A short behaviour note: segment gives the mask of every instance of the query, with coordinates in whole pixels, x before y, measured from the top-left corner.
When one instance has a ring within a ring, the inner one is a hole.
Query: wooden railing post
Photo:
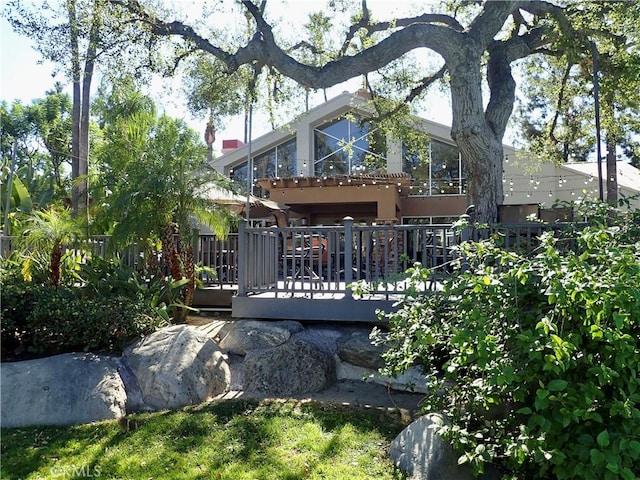
[[[246,268],[248,260],[247,256],[249,252],[247,247],[248,243],[246,237],[246,220],[239,221],[238,236],[238,249],[237,258],[238,266],[237,275],[238,287],[237,296],[245,297],[246,295],[247,273]]]
[[[347,287],[353,282],[353,224],[354,218],[348,216],[343,219],[345,229],[344,248],[344,266],[345,288],[345,299],[352,299],[353,295],[351,289]]]

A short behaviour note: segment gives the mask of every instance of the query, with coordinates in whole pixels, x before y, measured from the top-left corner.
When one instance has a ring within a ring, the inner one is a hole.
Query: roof
[[[618,186],[635,192],[640,194],[640,170],[634,167],[629,162],[618,161],[616,165]],[[587,176],[598,178],[598,164],[595,162],[579,162],[581,163],[562,164],[561,167]],[[606,175],[606,164],[603,163],[602,167],[603,175]]]

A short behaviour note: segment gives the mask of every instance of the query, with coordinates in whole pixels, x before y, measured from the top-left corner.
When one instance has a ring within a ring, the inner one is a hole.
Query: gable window
[[[411,195],[419,195],[465,194],[466,189],[464,174],[459,152],[456,146],[435,140],[431,140],[422,151],[413,151],[403,146],[403,172],[408,174],[411,179]]]
[[[295,138],[291,140],[254,157],[253,163],[254,167],[254,180],[259,178],[292,177],[296,175],[296,142]]]
[[[253,157],[253,168],[252,181],[254,184],[256,180],[262,178],[291,177],[296,176],[297,171],[296,152],[296,138]],[[234,167],[230,174],[230,176],[239,189],[246,192],[247,178],[247,161]],[[260,191],[254,186],[252,193],[260,195],[266,193]]]
[[[386,169],[386,160],[384,156],[386,145],[384,135],[368,122],[361,123],[349,118],[342,118],[315,128],[314,133],[314,175],[321,176],[352,175],[366,173],[372,173]]]

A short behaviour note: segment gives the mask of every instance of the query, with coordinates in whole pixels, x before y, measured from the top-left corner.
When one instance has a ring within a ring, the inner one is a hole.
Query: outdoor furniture
[[[297,281],[303,283],[307,281],[311,283],[312,287],[323,289],[323,277],[316,272],[315,267],[321,270],[322,266],[322,258],[324,249],[322,238],[317,235],[297,234],[286,239],[284,253],[284,258],[286,271],[285,282],[286,288],[294,288]]]

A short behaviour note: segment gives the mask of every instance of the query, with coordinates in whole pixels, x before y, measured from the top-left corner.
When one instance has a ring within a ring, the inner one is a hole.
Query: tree
[[[14,101],[10,107],[4,101],[0,105],[0,143],[2,147],[2,155],[7,166],[13,158],[13,172],[21,181],[32,197],[36,206],[43,208],[54,199],[63,200],[70,196],[69,168],[71,164],[70,146],[71,142],[71,98],[62,89],[61,84],[57,83],[53,89],[47,92],[44,98],[33,100],[30,105],[23,105],[18,101]]]
[[[51,285],[56,287],[60,285],[62,269],[63,245],[78,238],[83,233],[67,208],[51,207],[45,210],[36,211],[30,218],[23,234],[22,240],[27,247],[43,250],[49,252],[49,281]],[[24,271],[29,271],[33,254],[38,254],[37,250],[27,257]]]
[[[103,0],[63,0],[32,4],[19,0],[11,0],[4,13],[13,27],[17,32],[34,40],[36,50],[45,58],[58,65],[72,85],[72,120],[70,153],[73,180],[72,203],[75,214],[85,211],[88,205],[87,186],[88,173],[91,96],[92,83],[97,68],[102,65],[105,71],[135,71],[140,77],[157,67],[154,55],[141,56],[138,46],[144,44],[145,48],[161,48],[154,40],[141,36],[139,32],[132,32],[127,22],[122,20],[120,8],[116,4]]]
[[[110,219],[109,231],[120,246],[142,239],[162,241],[162,257],[173,280],[187,279],[184,303],[190,305],[195,285],[195,268],[193,254],[194,229],[198,224],[207,225],[217,236],[224,237],[232,226],[233,216],[229,210],[210,203],[205,196],[206,185],[222,181],[219,175],[208,167],[205,148],[196,133],[182,122],[163,115],[157,118],[153,102],[138,91],[130,81],[121,78],[104,97],[96,101],[104,128],[104,142],[97,153],[100,170],[99,176],[102,193],[95,193],[96,198],[101,198],[102,211],[97,214],[99,223],[104,226],[109,223],[104,218]]]
[[[617,202],[616,157],[625,157],[637,166],[640,161],[640,144],[637,137],[640,132],[640,95],[637,87],[640,73],[640,52],[637,47],[640,36],[640,6],[633,2],[591,2],[569,13],[576,22],[580,21],[591,33],[592,48],[586,51],[570,48],[558,49],[555,55],[536,60],[528,59],[521,89],[527,93],[518,110],[518,119],[526,141],[538,156],[556,161],[582,161],[593,155],[597,140],[594,120],[596,113],[594,74],[597,79],[600,118],[607,151],[607,201],[613,204]],[[603,23],[611,25],[611,32],[600,32],[598,27]]]
[[[76,215],[87,208],[87,188],[86,181],[88,173],[90,90],[94,72],[98,45],[98,37],[102,14],[99,10],[100,1],[82,2],[82,0],[66,0],[58,13],[48,3],[38,7],[38,14],[16,1],[10,2],[8,18],[14,28],[20,33],[31,37],[37,40],[37,48],[44,57],[68,67],[67,73],[72,82],[73,88],[71,148],[72,177],[75,181],[72,192],[72,204]],[[53,24],[52,19],[60,19],[60,24]]]
[[[564,36],[570,35],[575,43],[585,45],[584,39],[570,21],[567,10],[575,6],[545,2],[508,1],[498,2],[455,2],[453,12],[422,13],[417,16],[378,21],[373,18],[364,0],[359,11],[354,15],[340,48],[331,59],[317,65],[302,61],[297,49],[287,49],[285,40],[279,39],[273,25],[268,22],[266,1],[259,6],[249,0],[240,2],[253,20],[255,32],[244,44],[228,46],[199,33],[195,28],[181,21],[166,21],[136,0],[123,0],[116,3],[126,6],[142,28],[160,36],[172,36],[182,39],[192,48],[204,51],[221,60],[232,73],[242,65],[269,66],[307,88],[320,89],[335,85],[357,76],[365,76],[393,64],[414,50],[428,49],[437,54],[443,63],[437,73],[414,78],[405,99],[414,99],[437,78],[447,77],[450,89],[453,121],[451,135],[458,146],[468,174],[468,197],[476,206],[477,218],[481,221],[496,221],[497,207],[502,201],[502,141],[513,106],[516,86],[512,73],[512,65],[518,60],[543,51]],[[333,2],[333,13],[344,16],[340,2]],[[483,96],[483,80],[487,81],[488,101]]]

